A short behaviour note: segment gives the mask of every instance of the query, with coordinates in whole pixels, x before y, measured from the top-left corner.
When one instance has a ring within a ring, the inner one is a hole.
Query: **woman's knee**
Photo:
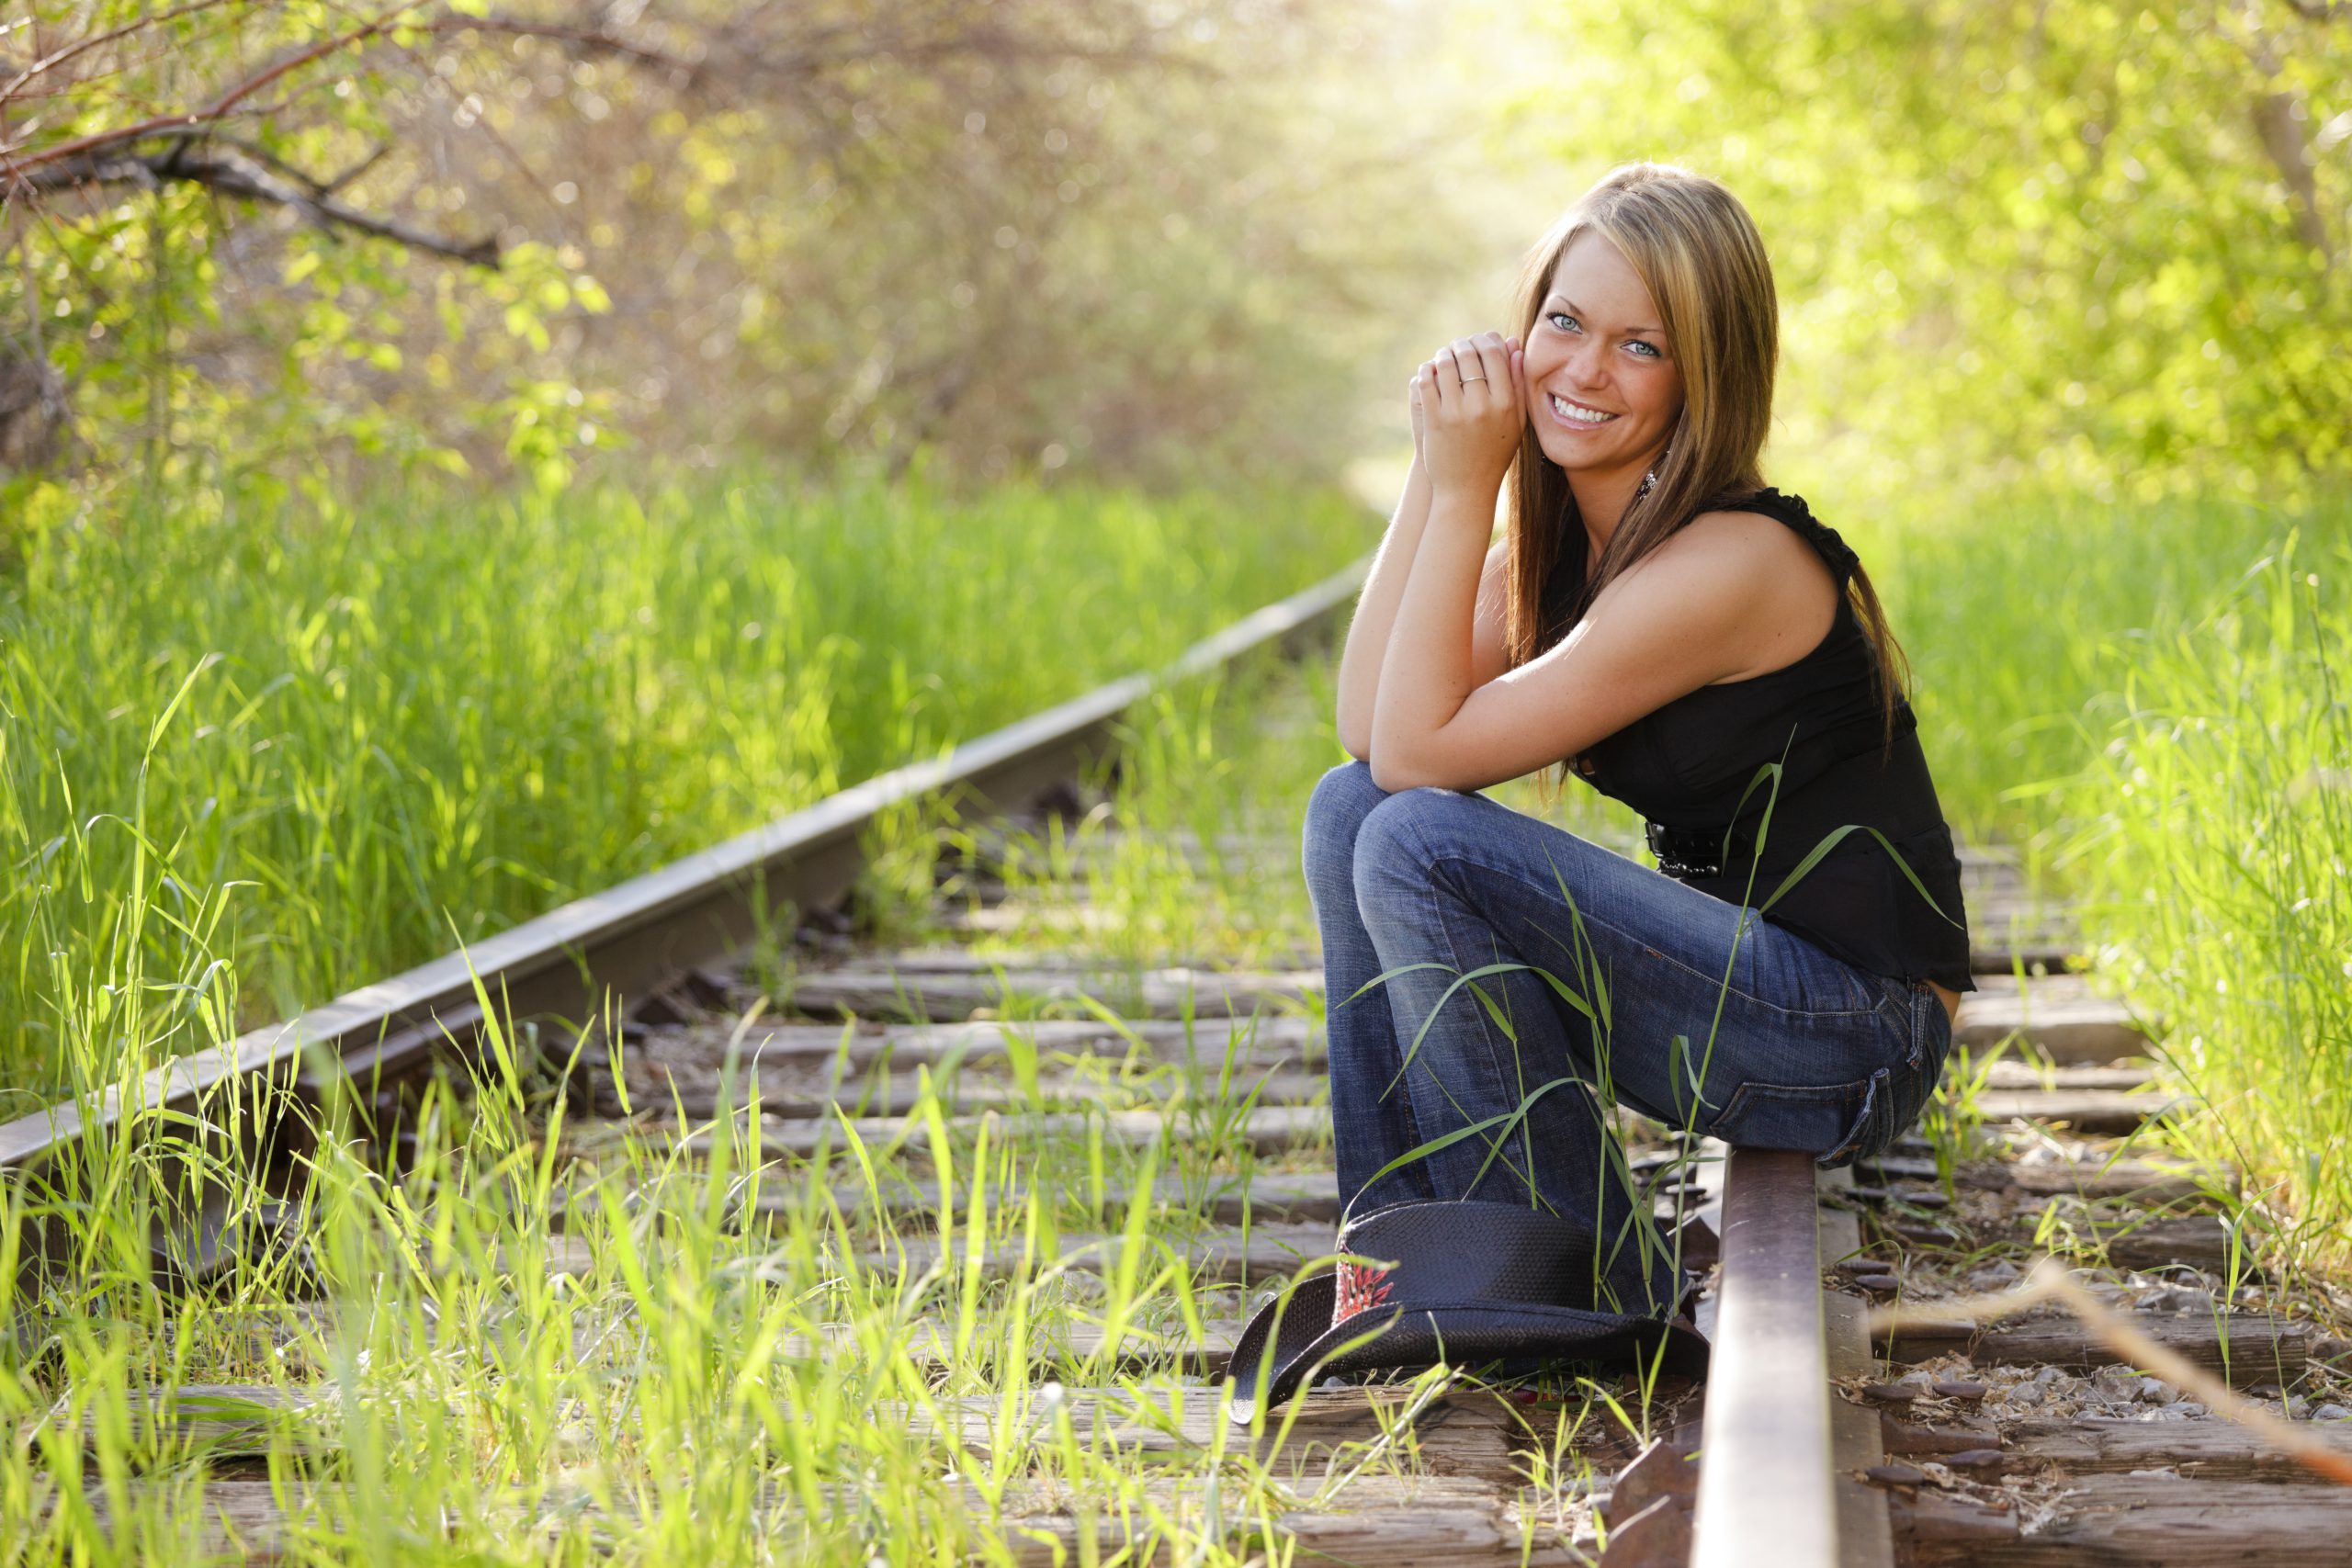
[[[1361,818],[1356,832],[1351,874],[1358,879],[1384,874],[1421,875],[1428,870],[1453,821],[1489,803],[1475,795],[1432,786],[1419,786],[1385,795]]]
[[[1360,825],[1370,812],[1389,796],[1374,783],[1369,764],[1353,759],[1330,768],[1317,784],[1308,801],[1302,829],[1303,867],[1310,883],[1335,878],[1343,885],[1351,873]]]
[[[1351,873],[1360,906],[1370,908],[1402,884],[1428,886],[1441,863],[1460,853],[1481,864],[1514,869],[1545,889],[1563,887],[1580,903],[1600,895],[1608,875],[1623,868],[1621,856],[1554,825],[1530,818],[1480,794],[1423,785],[1390,794],[1363,817],[1358,828]]]

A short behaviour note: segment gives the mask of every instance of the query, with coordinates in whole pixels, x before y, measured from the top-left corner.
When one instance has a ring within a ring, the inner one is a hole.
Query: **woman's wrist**
[[[1431,482],[1430,515],[1433,523],[1442,517],[1464,527],[1475,524],[1481,537],[1490,536],[1499,485],[1455,479]]]

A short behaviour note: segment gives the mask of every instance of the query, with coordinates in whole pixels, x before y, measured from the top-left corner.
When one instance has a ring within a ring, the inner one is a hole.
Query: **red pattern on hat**
[[[1390,1275],[1394,1270],[1341,1261],[1338,1265],[1332,1322],[1336,1325],[1358,1314],[1371,1310],[1387,1301],[1391,1289]]]

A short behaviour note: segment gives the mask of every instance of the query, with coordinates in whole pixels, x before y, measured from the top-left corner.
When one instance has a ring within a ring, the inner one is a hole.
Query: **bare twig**
[[[2154,1340],[2086,1289],[2057,1260],[2043,1253],[2017,1288],[2009,1292],[1874,1309],[1869,1315],[1869,1329],[1874,1334],[1909,1325],[1962,1321],[1977,1322],[2007,1316],[2041,1302],[2055,1300],[2075,1314],[2126,1363],[2148,1371],[2195,1394],[2215,1413],[2246,1427],[2322,1477],[2352,1485],[2352,1458],[2237,1394],[2221,1379]]]
[[[32,79],[86,52],[141,31],[151,29],[194,14],[216,8],[231,0],[195,0],[191,3],[77,41],[28,64],[0,90],[0,104],[13,97]]]
[[[316,194],[322,196],[330,195],[345,187],[369,171],[393,150],[394,144],[389,141],[380,143],[356,163],[339,174],[329,176],[316,185]]]
[[[227,118],[239,105],[286,75],[325,56],[377,36],[428,0],[404,0],[370,22],[298,51],[231,88],[208,107],[163,116],[89,134],[31,152],[0,153],[0,164],[7,172],[18,174],[163,134],[204,127]]]
[[[701,62],[647,45],[636,43],[605,28],[582,28],[500,17],[451,16],[435,18],[422,26],[435,33],[476,32],[537,39],[559,43],[580,52],[613,56],[639,65],[657,67],[693,76],[700,72]]]

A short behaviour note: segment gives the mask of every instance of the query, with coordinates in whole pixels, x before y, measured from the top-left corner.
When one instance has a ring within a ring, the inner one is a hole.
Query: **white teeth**
[[[1589,412],[1566,402],[1555,393],[1550,397],[1554,407],[1564,418],[1589,424],[1596,424],[1618,417],[1612,413]]]

